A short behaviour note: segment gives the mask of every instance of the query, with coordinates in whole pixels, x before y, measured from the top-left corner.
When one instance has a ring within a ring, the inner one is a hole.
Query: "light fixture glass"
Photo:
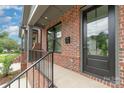
[[[43,17],[46,19],[48,19],[48,17]]]

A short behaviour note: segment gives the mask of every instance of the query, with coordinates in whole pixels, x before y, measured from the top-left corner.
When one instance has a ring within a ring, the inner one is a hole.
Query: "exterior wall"
[[[13,63],[21,63],[21,71],[25,70],[27,67],[27,53],[26,52],[22,52],[21,55],[18,56],[18,57],[13,60]]]
[[[25,52],[23,52],[20,57],[21,61],[20,60],[21,64],[21,71],[25,70],[27,67],[27,53]]]
[[[119,35],[119,46],[120,44],[119,49],[119,56],[120,70],[120,74],[121,82],[121,86],[123,86],[124,88],[124,6],[119,6],[119,25],[120,23],[119,28],[120,28]]]
[[[61,44],[62,48],[61,49],[61,53],[54,53],[54,61],[55,63],[64,67],[72,70],[75,71],[79,72],[80,68],[79,69],[80,65],[80,53],[79,49],[80,43],[79,37],[80,39],[80,28],[79,30],[80,24],[80,6],[75,6],[69,10],[68,11],[64,13],[65,14],[58,19],[54,20],[53,19],[43,31],[44,34],[42,34],[43,38],[42,36],[43,39],[45,38],[47,39],[46,35],[47,29],[56,24],[60,22],[61,20],[62,24],[60,25],[62,25],[61,32],[62,33]],[[70,36],[71,40],[70,44],[65,44],[65,37],[67,37]],[[44,39],[43,41],[42,45],[43,49],[47,49],[45,41]]]
[[[79,72],[80,70],[80,52],[79,50],[80,42],[79,38],[80,40],[80,22],[79,24],[80,20],[80,7],[78,6],[74,6],[74,7],[65,13],[61,18],[62,26],[62,31],[61,29],[62,34],[61,45],[62,43],[62,48],[61,52],[62,50],[61,54],[59,54],[55,53],[55,63],[70,69],[74,71],[75,71]],[[67,37],[70,36],[70,44],[65,44],[65,37]]]

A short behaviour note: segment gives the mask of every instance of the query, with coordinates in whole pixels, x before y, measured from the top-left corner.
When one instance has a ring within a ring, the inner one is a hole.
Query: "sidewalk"
[[[11,63],[10,70],[11,68],[10,72],[16,71],[21,69],[21,63],[13,63],[12,65]],[[0,72],[1,74],[1,70],[3,66],[1,62],[0,64]]]

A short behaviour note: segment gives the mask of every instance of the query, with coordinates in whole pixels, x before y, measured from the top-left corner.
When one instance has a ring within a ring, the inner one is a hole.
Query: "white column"
[[[29,63],[30,51],[31,49],[32,51],[32,27],[28,27],[27,30],[27,54],[28,58],[27,56],[27,60]]]
[[[27,30],[24,30],[24,51],[27,51]]]

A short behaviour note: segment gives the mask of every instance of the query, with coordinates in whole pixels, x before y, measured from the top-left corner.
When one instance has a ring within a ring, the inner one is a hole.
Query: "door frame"
[[[116,72],[115,74],[116,70],[115,72],[116,68],[115,70],[116,67],[115,62],[116,64],[115,60],[116,62],[115,53],[116,45],[115,44],[116,44],[115,40],[116,42],[115,38],[116,40],[115,36],[116,32],[115,34],[115,30],[117,30],[115,25],[117,20],[115,20],[115,10],[118,10],[114,8],[116,7],[114,6],[108,6],[112,8],[109,8],[110,11],[109,16],[109,26],[110,26],[114,29],[109,29],[109,28],[107,29],[111,30],[111,33],[108,33],[113,37],[112,42],[109,43],[113,44],[114,43],[115,47],[109,49],[109,54],[113,54],[113,53],[115,54],[109,57],[110,63],[110,73],[111,71],[110,76],[114,77],[113,78],[112,80],[109,80],[114,83],[115,83],[115,79],[116,75],[115,76]],[[81,31],[80,34],[81,32],[80,37],[81,37],[80,40],[81,38],[80,44],[81,42],[80,51],[81,49],[80,53],[81,55],[80,59],[81,57],[80,68],[81,72],[82,72],[86,73],[84,70],[84,54],[83,56],[84,52],[84,48],[83,50],[84,42],[86,42],[84,39],[84,24],[83,26],[84,21],[82,20],[84,20],[84,16],[83,15],[85,14],[82,14],[86,11],[92,10],[93,9],[97,7],[100,7],[98,6],[83,6],[82,8],[81,6],[80,13],[80,20],[81,18],[80,24],[81,22],[80,27]],[[91,73],[87,73],[88,74],[89,74],[96,77],[100,78],[102,78]],[[113,22],[113,24],[110,23]],[[114,70],[113,68],[114,65]],[[110,21],[111,20],[113,21]]]

